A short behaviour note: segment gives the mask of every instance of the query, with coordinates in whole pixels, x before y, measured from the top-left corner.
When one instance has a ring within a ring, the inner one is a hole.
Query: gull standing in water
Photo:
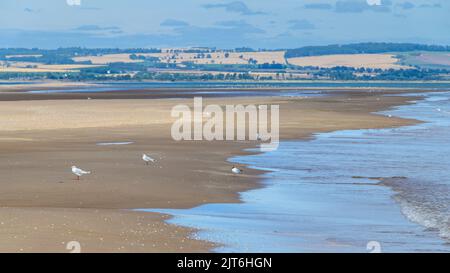
[[[89,171],[85,171],[76,167],[77,166],[72,166],[72,173],[77,176],[77,180],[81,180],[80,179],[81,176],[91,174],[91,172]]]
[[[233,167],[231,170],[233,174],[241,174],[244,172],[242,170],[234,166]]]
[[[155,163],[156,161],[156,160],[145,154],[143,154],[142,158],[144,162],[145,160],[146,165],[149,165],[150,162]]]

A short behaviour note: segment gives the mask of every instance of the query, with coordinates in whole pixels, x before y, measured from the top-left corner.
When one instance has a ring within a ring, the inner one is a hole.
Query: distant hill
[[[339,44],[323,46],[308,46],[295,49],[287,49],[285,56],[286,58],[290,58],[312,56],[317,56],[339,54],[373,54],[377,53],[400,52],[423,51],[439,52],[446,51],[450,51],[450,46],[427,45],[407,43],[356,43],[358,44],[337,45]]]

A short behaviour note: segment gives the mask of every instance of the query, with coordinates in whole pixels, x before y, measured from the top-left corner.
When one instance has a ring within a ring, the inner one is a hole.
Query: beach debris
[[[156,162],[156,160],[149,156],[145,154],[144,153],[142,157],[143,161],[147,164],[145,165],[149,165],[150,161],[152,163],[154,163]]]
[[[231,170],[233,174],[242,174],[243,172],[243,171],[235,166],[233,166],[233,168]]]
[[[85,171],[75,166],[72,166],[72,173],[77,176],[77,180],[81,180],[80,179],[83,175],[87,175],[92,173],[89,171]]]

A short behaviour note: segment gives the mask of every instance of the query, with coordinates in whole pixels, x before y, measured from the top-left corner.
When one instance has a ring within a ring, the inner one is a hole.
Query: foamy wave
[[[401,206],[402,212],[409,220],[425,227],[428,229],[438,231],[440,237],[444,238],[450,242],[450,232],[449,219],[443,219],[438,215],[433,215],[433,212],[422,209],[415,206],[400,198],[396,198]]]
[[[389,179],[382,182],[382,184],[390,187],[396,192],[395,200],[400,204],[402,212],[409,220],[422,226],[429,230],[438,232],[439,236],[450,242],[450,219],[449,208],[446,202],[448,198],[448,187],[445,185],[438,185],[428,182],[427,183],[423,182],[408,180]]]
[[[410,221],[420,225],[431,231],[434,231],[438,232],[439,236],[450,242],[450,217],[445,207],[440,206],[433,202],[429,202],[427,199],[426,193],[423,192],[411,194],[410,189],[401,188],[401,185],[411,185],[411,183],[398,183],[390,181],[394,183],[382,183],[393,188],[397,193],[394,199],[399,203],[402,212]],[[419,193],[420,198],[417,197]]]

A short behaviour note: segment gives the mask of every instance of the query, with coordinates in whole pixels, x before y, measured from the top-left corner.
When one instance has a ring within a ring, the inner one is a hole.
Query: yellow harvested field
[[[342,66],[358,68],[364,67],[365,68],[396,69],[401,69],[410,68],[410,67],[397,64],[398,60],[395,55],[389,54],[352,54],[350,55],[333,55],[317,56],[307,57],[289,58],[288,61],[290,64],[300,66],[314,66],[328,68],[339,66]]]
[[[233,52],[227,53],[223,52],[203,53],[202,54],[196,53],[175,53],[167,52],[161,53],[141,54],[137,54],[139,55],[150,56],[159,58],[161,62],[170,63],[177,63],[190,62],[198,64],[248,64],[251,59],[255,60],[259,64],[269,63],[286,64],[284,56],[285,52],[283,51],[274,51],[272,52]],[[209,54],[212,58],[206,58]]]
[[[117,62],[129,63],[142,62],[142,60],[134,60],[130,59],[131,52],[130,54],[126,53],[123,54],[109,54],[98,56],[90,56],[76,57],[72,58],[74,61],[79,62],[91,61],[93,65],[103,65],[111,63],[119,63]],[[143,54],[136,54],[139,55],[145,55]]]
[[[285,52],[284,51],[262,52],[244,52],[240,53],[234,52],[227,53],[223,52],[205,53],[196,53],[174,52],[167,51],[162,53],[147,53],[143,54],[137,53],[136,55],[159,58],[161,62],[168,63],[173,63],[180,64],[184,62],[190,62],[198,64],[248,64],[250,60],[255,60],[259,64],[269,63],[286,64],[284,56]],[[79,62],[91,61],[95,65],[102,65],[119,62],[130,63],[142,62],[142,60],[134,60],[130,59],[131,53],[125,53],[123,54],[110,54],[99,56],[92,56],[74,57],[73,60]],[[209,54],[212,58],[206,58]]]
[[[27,73],[50,72],[72,72],[80,70],[78,69],[93,67],[98,67],[98,65],[81,65],[77,64],[65,65],[48,65],[40,63],[22,62],[0,62],[0,72],[10,72]]]

